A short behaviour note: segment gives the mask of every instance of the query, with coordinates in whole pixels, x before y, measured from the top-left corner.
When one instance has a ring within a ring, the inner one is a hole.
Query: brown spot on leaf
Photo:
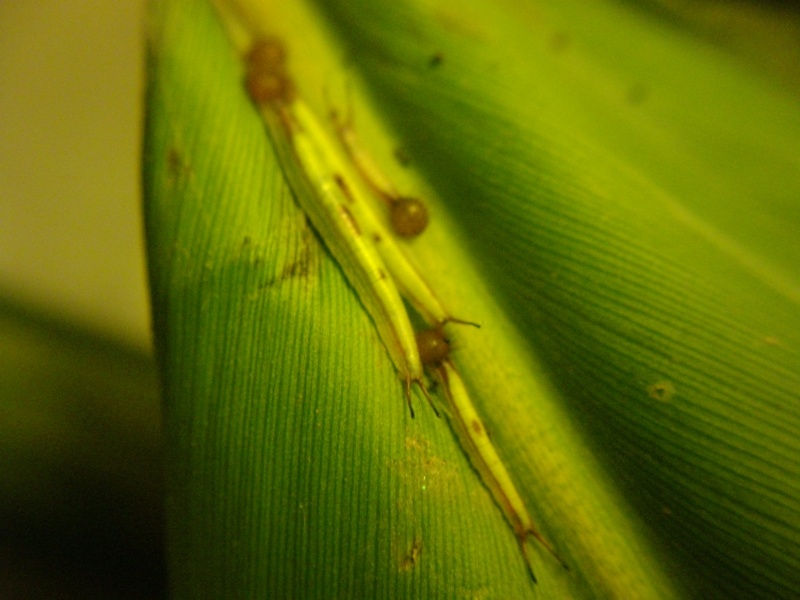
[[[354,198],[348,184],[340,174],[335,174],[334,179],[336,183],[342,192],[350,203],[354,203]]]
[[[411,161],[411,158],[407,152],[401,147],[397,147],[394,151],[394,156],[400,165],[405,167],[409,165]]]
[[[186,177],[190,174],[191,170],[179,149],[174,145],[169,148],[166,159],[167,161],[167,175],[169,184],[173,186],[177,184],[182,179]]]
[[[649,397],[655,400],[666,402],[670,401],[675,392],[675,387],[670,381],[659,381],[647,387],[647,392]]]
[[[344,204],[339,207],[343,217],[347,222],[350,228],[355,235],[360,236],[361,232],[357,222],[348,208]]]
[[[423,548],[421,539],[415,538],[410,548],[400,563],[400,570],[406,572],[412,570],[419,560]]]

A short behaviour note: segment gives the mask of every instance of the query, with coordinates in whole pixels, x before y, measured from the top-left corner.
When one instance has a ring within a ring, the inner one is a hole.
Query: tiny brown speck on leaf
[[[647,387],[647,392],[650,398],[664,402],[670,401],[675,392],[675,387],[670,381],[659,381]]]
[[[174,145],[169,148],[167,155],[167,180],[170,185],[175,186],[180,180],[189,176],[191,172],[190,168],[181,152],[176,145]]]
[[[400,563],[400,571],[409,571],[414,568],[418,561],[422,551],[422,540],[416,537],[408,552],[403,558]]]

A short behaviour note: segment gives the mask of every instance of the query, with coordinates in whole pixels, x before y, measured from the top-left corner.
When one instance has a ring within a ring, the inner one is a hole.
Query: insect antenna
[[[442,418],[432,399],[427,389],[422,381],[417,381],[418,384],[430,406],[437,418]]]
[[[448,317],[440,323],[440,327],[445,325],[451,323],[462,325],[466,325],[471,326],[477,328],[481,328],[481,325],[477,323],[461,319],[454,317]]]
[[[528,536],[531,536],[537,540],[560,564],[565,570],[569,571],[570,568],[553,547],[536,529],[531,526],[518,536],[527,560],[527,553],[525,547],[525,542]]]
[[[416,418],[415,417],[411,395],[411,386],[412,380],[407,375],[405,383],[405,392],[407,403],[410,413],[412,419]]]
[[[520,546],[521,551],[529,574],[534,584],[538,583],[530,558],[528,555],[526,544],[527,532],[523,532],[518,538]]]

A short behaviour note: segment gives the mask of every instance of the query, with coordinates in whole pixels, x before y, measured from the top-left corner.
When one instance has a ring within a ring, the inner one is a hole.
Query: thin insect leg
[[[534,584],[535,583],[539,583],[535,575],[531,561],[527,551],[526,540],[526,535],[522,534],[521,536],[518,536],[520,547],[528,572]]]
[[[412,419],[415,418],[415,413],[413,407],[411,391],[411,385],[415,384],[419,386],[429,405],[438,419],[442,417],[441,416],[425,386],[422,380],[406,378],[406,387],[405,389],[407,402]]]
[[[430,406],[437,418],[442,418],[432,399],[427,389],[422,381],[416,381],[423,393]]]
[[[411,386],[412,380],[408,375],[405,380],[405,392],[407,403],[410,413],[412,419],[416,418],[415,417],[415,413],[413,407],[412,399],[411,394]]]
[[[569,571],[570,568],[549,542],[530,524],[528,528],[521,532],[518,536],[523,547],[528,536],[531,536],[537,540],[561,565],[564,569]]]
[[[449,316],[441,322],[439,326],[443,326],[449,323],[472,326],[480,329],[481,325],[477,323],[465,320],[454,317]]]

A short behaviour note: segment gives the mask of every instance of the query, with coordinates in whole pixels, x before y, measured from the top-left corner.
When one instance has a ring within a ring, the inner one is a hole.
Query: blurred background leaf
[[[39,0],[30,3],[0,2],[0,384],[0,598],[156,598],[165,596],[162,526],[162,488],[159,399],[152,359],[140,211],[140,176],[143,1],[109,3],[102,0]]]
[[[142,351],[26,307],[4,295],[0,299],[0,534],[0,591],[4,598],[152,598],[165,596],[165,566],[162,548],[163,532],[162,505],[163,493],[159,389],[152,359]]]

